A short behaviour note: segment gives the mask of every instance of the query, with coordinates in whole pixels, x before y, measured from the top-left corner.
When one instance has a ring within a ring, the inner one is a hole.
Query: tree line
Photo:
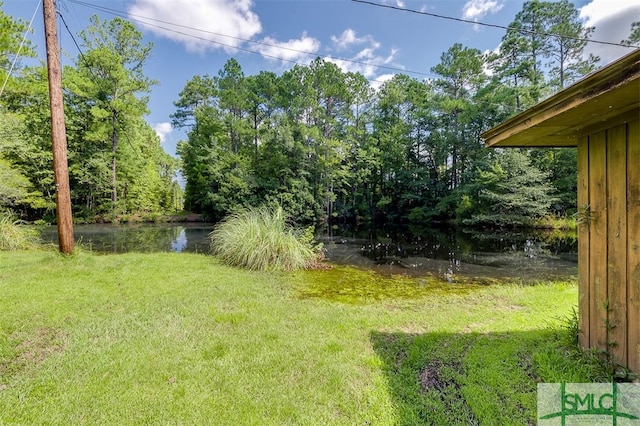
[[[174,210],[182,192],[175,178],[179,161],[163,151],[157,134],[143,118],[148,111],[148,96],[156,82],[144,74],[144,66],[151,55],[152,45],[143,43],[141,34],[131,23],[118,18],[105,22],[94,15],[88,27],[79,34],[83,47],[73,64],[63,68],[64,101],[70,185],[74,219],[79,221],[112,220],[119,216],[131,214],[152,215]],[[15,61],[26,26],[24,22],[10,18],[0,10],[0,77],[7,83],[0,99],[0,210],[8,210],[24,218],[54,221],[55,193],[52,160],[47,74],[45,64],[23,68]],[[28,44],[19,52],[22,57],[35,56],[34,47]],[[15,62],[19,68],[9,75],[8,71]]]
[[[528,1],[510,24],[497,51],[488,53],[456,43],[441,55],[441,62],[431,69],[437,78],[421,81],[399,73],[375,90],[362,74],[342,71],[336,64],[319,58],[306,65],[297,65],[280,75],[265,71],[246,77],[239,62],[231,58],[215,76],[199,75],[188,81],[175,104],[174,126],[188,129],[188,139],[178,145],[186,182],[185,202],[188,209],[209,214],[216,220],[242,206],[271,202],[280,204],[296,218],[308,220],[455,221],[468,224],[521,225],[547,215],[569,215],[576,210],[576,151],[571,149],[521,150],[485,150],[481,133],[596,69],[599,58],[584,55],[584,49],[595,28],[583,26],[574,5],[567,1],[552,2]]]
[[[362,74],[344,71],[335,64],[318,57],[307,65],[297,65],[279,75],[268,71],[246,76],[239,62],[231,57],[216,75],[196,75],[187,82],[175,102],[172,126],[186,129],[187,139],[178,144],[181,171],[185,179],[184,208],[216,220],[243,207],[277,203],[299,222],[376,220],[402,222],[452,221],[481,225],[522,225],[548,215],[569,216],[576,210],[576,154],[574,149],[488,150],[483,145],[480,134],[596,69],[599,58],[583,54],[594,28],[584,26],[574,5],[568,1],[548,2],[534,0],[525,2],[495,52],[487,53],[457,43],[450,47],[430,71],[438,77],[422,81],[399,73],[376,88]],[[152,49],[133,25],[121,19],[101,22],[96,16],[80,35],[86,49],[64,73],[65,97],[72,196],[76,217],[165,211],[175,207],[180,191],[174,178],[179,163],[162,151],[158,138],[143,118],[154,82],[142,72]],[[51,211],[53,186],[46,105],[46,74],[43,67],[24,67],[11,81],[0,103],[0,205],[28,213]],[[1,26],[10,37],[0,37],[0,53],[13,52],[22,22]],[[633,24],[626,45],[640,42],[639,24]],[[10,54],[0,55],[0,72],[6,72]]]

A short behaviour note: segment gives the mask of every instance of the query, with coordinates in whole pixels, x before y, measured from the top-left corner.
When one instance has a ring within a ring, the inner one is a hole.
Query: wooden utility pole
[[[68,169],[66,131],[65,127],[61,70],[56,23],[56,15],[54,0],[43,0],[43,10],[46,45],[50,103],[51,129],[55,183],[56,189],[55,193],[57,226],[59,243],[59,248],[62,253],[69,254],[74,250],[74,241]]]

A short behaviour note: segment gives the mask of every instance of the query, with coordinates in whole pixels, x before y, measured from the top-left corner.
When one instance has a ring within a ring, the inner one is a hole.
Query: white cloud
[[[376,76],[381,65],[391,65],[397,53],[397,49],[393,49],[388,56],[382,56],[376,55],[374,50],[368,48],[362,50],[350,58],[334,58],[330,56],[326,57],[327,61],[335,63],[339,67],[345,72],[359,72],[369,79],[377,78]]]
[[[345,72],[358,72],[370,79],[377,79],[380,65],[388,65],[392,64],[398,52],[398,49],[392,49],[388,55],[380,55],[378,51],[382,45],[370,35],[358,37],[353,30],[347,29],[339,36],[330,36],[336,50],[343,52],[340,58],[336,58],[329,55],[326,60],[334,63]],[[349,55],[344,54],[350,51]],[[356,47],[356,50],[350,50]]]
[[[383,74],[378,76],[371,82],[370,86],[376,91],[380,89],[386,82],[391,80],[395,75],[396,74]]]
[[[339,50],[345,50],[355,45],[369,43],[376,48],[377,48],[381,45],[373,40],[372,36],[369,35],[361,37],[357,37],[356,32],[351,29],[347,29],[339,36],[332,35],[331,39],[338,51]]]
[[[321,43],[316,39],[307,35],[305,31],[299,39],[292,39],[282,42],[270,37],[267,37],[261,40],[261,44],[257,45],[253,48],[268,59],[272,59],[299,62],[297,61],[305,62],[313,60],[308,53],[315,53],[320,49]]]
[[[504,5],[503,1],[497,0],[470,0],[463,6],[463,18],[470,20],[478,20],[490,13],[495,13],[502,9]]]
[[[143,17],[151,19],[146,21],[149,25],[142,24],[145,28],[161,37],[165,37],[183,44],[189,51],[200,52],[222,48],[229,51],[243,44],[243,40],[250,39],[263,30],[258,16],[252,10],[253,0],[191,0],[187,2],[182,0],[136,0],[128,9],[130,16],[138,21],[144,21]]]
[[[161,142],[162,143],[164,142],[166,138],[173,130],[170,123],[168,122],[161,122],[163,123],[158,123],[153,126],[155,127],[153,127]]]
[[[613,17],[623,11],[632,15],[628,18],[632,21],[640,19],[640,5],[637,0],[617,0],[613,1],[609,0],[593,0],[581,8],[580,9],[580,17],[586,20],[586,26],[595,26],[599,22]],[[635,17],[633,16],[635,10]]]
[[[591,38],[595,40],[618,43],[625,39],[630,35],[631,29],[631,23],[640,20],[640,3],[636,0],[593,0],[580,9],[580,17],[585,20],[586,26],[594,26],[595,30]],[[605,65],[618,58],[632,51],[628,48],[593,43],[589,43],[585,49],[585,54],[593,54],[601,57],[600,65]]]

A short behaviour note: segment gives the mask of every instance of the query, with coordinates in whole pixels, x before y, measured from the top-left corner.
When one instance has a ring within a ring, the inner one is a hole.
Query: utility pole
[[[66,131],[65,127],[61,70],[56,23],[56,15],[54,0],[43,0],[43,10],[48,72],[51,121],[51,131],[53,155],[53,163],[56,190],[55,194],[57,227],[60,253],[69,254],[74,250],[74,241],[68,169]]]

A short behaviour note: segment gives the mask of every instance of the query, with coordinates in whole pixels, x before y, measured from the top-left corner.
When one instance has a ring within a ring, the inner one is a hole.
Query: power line
[[[506,26],[475,21],[422,11],[397,6],[382,4],[366,0],[350,0],[350,1],[383,8],[401,11],[443,19],[482,26],[507,30],[511,30],[531,34],[541,35],[547,37],[552,37],[569,39],[579,41],[585,41],[591,43],[630,48],[639,48],[640,46],[630,45],[619,43],[596,40],[569,36],[565,36],[558,34],[542,32]]]
[[[151,21],[185,29],[237,40],[249,43],[262,45],[331,60],[337,60],[395,71],[404,74],[416,74],[430,77],[435,80],[441,80],[442,76],[430,73],[409,70],[342,58],[336,58],[311,52],[290,48],[209,31],[161,20],[128,13],[122,11],[77,0],[65,0],[71,3],[110,14],[132,22],[139,23],[173,33],[236,50],[258,55],[268,58],[303,66],[307,65],[297,61],[225,43],[152,23]],[[408,12],[417,13],[434,17],[510,30],[515,30],[549,36],[560,37],[557,35],[537,32],[493,24],[482,23],[453,17],[380,4],[362,0],[351,0],[351,1]],[[590,42],[626,47],[635,47],[621,44],[584,39]],[[383,84],[389,82],[380,80],[367,78],[368,81]],[[499,105],[483,101],[479,101],[486,104]]]
[[[305,66],[306,65],[297,61],[279,57],[261,52],[254,51],[249,49],[231,45],[190,34],[153,24],[137,19],[133,19],[123,12],[112,9],[72,0],[68,0],[69,2],[114,15],[130,21],[140,23],[171,32],[225,47],[240,51],[244,51],[250,53],[273,59],[291,63],[295,65]],[[339,58],[333,58],[308,52],[299,51],[302,53],[306,53],[314,56],[339,60]],[[367,78],[368,82],[384,84],[387,81]],[[410,71],[397,68],[386,67],[393,70],[405,73]],[[436,78],[440,77],[433,74],[423,73],[419,73]],[[376,64],[361,63],[375,67],[384,67]],[[75,40],[76,46],[80,52],[81,56],[83,56],[79,46]],[[193,30],[207,32],[207,31],[192,28]],[[272,46],[277,48],[288,49],[280,46]],[[222,36],[234,38],[233,36],[222,35]],[[260,43],[249,40],[244,40],[249,42]],[[73,39],[68,27],[67,30]],[[355,61],[344,60],[351,62],[357,62]],[[171,25],[179,25],[168,23]],[[93,72],[89,66],[90,71]]]
[[[93,68],[86,58],[82,50],[66,22],[66,21],[60,10],[56,10],[57,15],[60,17],[69,35],[72,39],[76,47],[79,52],[81,58],[84,62],[91,75],[89,78],[95,85],[98,85],[99,78],[94,72]],[[140,159],[140,155],[135,149],[130,139],[125,132],[125,138],[130,146],[134,151],[135,155]],[[65,9],[69,10],[65,6]]]
[[[12,61],[10,68],[7,73],[7,75],[0,90],[0,97],[1,97],[5,89],[8,82],[10,76],[20,55],[20,53],[26,41],[28,34],[31,30],[33,22],[40,5],[40,0],[37,0],[37,4],[31,19],[27,28],[26,28],[22,39],[17,52]]]
[[[95,79],[93,84],[97,84],[98,77],[95,74],[91,66],[87,60],[83,52],[66,22],[65,18],[58,9],[57,13],[60,17],[67,31],[75,45],[82,59],[89,70],[91,74]]]
[[[121,11],[76,0],[67,0],[71,3],[108,13],[128,20],[140,23],[156,28],[207,42],[273,59],[300,65],[305,65],[296,61],[261,52],[224,43],[162,26],[148,22],[151,21],[156,22],[170,26],[236,40],[244,42],[293,52],[315,57],[320,57],[327,60],[342,61],[365,66],[369,66],[407,74],[412,74],[435,78],[440,78],[436,74],[410,70],[389,66],[339,57],[335,57],[273,44],[261,41],[247,39],[201,29],[143,16],[133,14],[125,13]]]
[[[371,66],[379,68],[385,68],[403,73],[412,73],[430,76],[436,80],[442,79],[442,76],[433,74],[411,71],[352,60],[331,57],[270,44],[217,33],[172,23],[151,18],[143,17],[139,15],[131,15],[117,10],[91,4],[76,0],[65,0],[73,3],[117,16],[126,20],[143,24],[210,43],[274,59],[302,66],[306,65],[299,62],[240,47],[227,44],[184,32],[147,22],[145,19],[191,30],[235,39],[256,44],[260,44],[285,50],[288,50],[313,56],[339,60]],[[85,56],[66,23],[60,12],[58,11],[66,28],[73,40],[82,58],[87,65],[93,77],[97,79],[93,70],[86,60]],[[503,103],[496,103],[480,99],[473,100],[478,105],[504,107]],[[369,82],[384,85],[391,80],[380,80],[366,78]],[[132,18],[136,16],[141,19]],[[127,139],[130,145],[132,143]]]
[[[131,21],[144,24],[150,26],[177,34],[185,36],[230,48],[260,55],[270,58],[298,64],[296,61],[274,56],[227,44],[191,34],[174,30],[173,29],[149,23],[143,20],[130,18],[128,15],[120,11],[77,1],[69,0],[68,1],[93,9],[108,13],[121,18]],[[198,30],[194,28],[189,28],[198,31],[207,32],[202,30]],[[180,25],[168,23],[170,25],[174,25],[178,26]],[[76,42],[79,51],[81,49]],[[153,20],[152,18],[142,18]],[[225,36],[229,38],[233,36]]]

